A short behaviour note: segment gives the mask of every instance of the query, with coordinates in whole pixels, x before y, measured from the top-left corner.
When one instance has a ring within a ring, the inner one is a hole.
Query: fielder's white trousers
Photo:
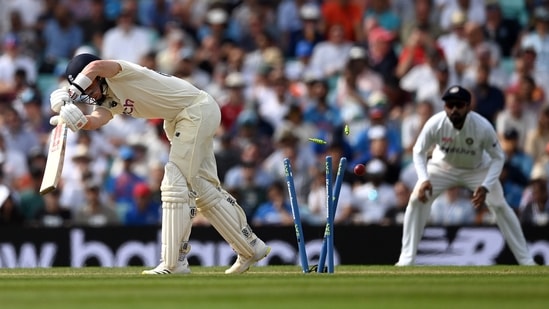
[[[423,203],[418,200],[418,192],[421,184],[418,180],[412,193],[406,209],[404,218],[401,253],[397,265],[401,266],[414,265],[417,253],[417,249],[429,217],[432,203],[440,194],[450,187],[459,186],[466,187],[473,191],[482,184],[485,178],[488,168],[478,169],[461,169],[453,167],[443,162],[430,162],[428,164],[428,172],[433,191],[427,202]],[[497,224],[518,263],[522,265],[531,265],[535,264],[529,252],[518,218],[505,200],[502,187],[499,181],[488,188],[489,192],[486,197],[486,205],[495,216]]]

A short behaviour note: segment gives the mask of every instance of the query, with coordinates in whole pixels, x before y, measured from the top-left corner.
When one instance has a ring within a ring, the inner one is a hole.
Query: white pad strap
[[[192,220],[196,213],[196,207],[194,204],[194,198],[190,198],[187,183],[185,178],[174,163],[168,162],[165,167],[165,174],[161,184],[162,198],[162,245],[161,256],[162,260],[168,268],[173,269],[176,265],[178,260],[184,259],[190,248],[188,245],[188,240],[190,236],[192,225]]]
[[[245,213],[232,196],[225,191],[218,188],[201,178],[197,177],[193,183],[194,187],[199,194],[199,198],[196,201],[198,209],[208,220],[212,225],[240,256],[250,258],[254,256],[254,245],[257,240],[257,236],[252,231],[247,222]]]

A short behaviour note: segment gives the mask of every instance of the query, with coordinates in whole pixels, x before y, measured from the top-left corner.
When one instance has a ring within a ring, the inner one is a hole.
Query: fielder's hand
[[[418,195],[418,199],[422,202],[424,203],[428,201],[429,197],[432,196],[432,186],[429,180],[425,180],[421,185],[419,189]]]
[[[88,120],[81,110],[77,106],[73,104],[68,104],[70,105],[65,105],[61,108],[60,112],[60,116],[67,126],[71,131],[75,132],[81,129],[88,121]]]
[[[61,107],[65,105],[66,104],[71,104],[72,102],[68,90],[69,89],[65,87],[56,90],[51,93],[50,98],[50,102],[51,108],[55,113],[59,113],[61,109]]]
[[[472,203],[474,208],[477,208],[482,206],[485,202],[486,196],[488,192],[488,191],[485,187],[481,186],[474,191],[472,199]]]

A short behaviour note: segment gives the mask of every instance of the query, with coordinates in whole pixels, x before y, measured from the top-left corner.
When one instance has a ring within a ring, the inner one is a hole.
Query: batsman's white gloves
[[[51,108],[55,113],[59,113],[63,105],[72,103],[72,101],[70,97],[69,92],[67,87],[63,87],[52,92],[50,96],[50,102]]]
[[[74,104],[63,105],[60,111],[60,115],[59,115],[63,122],[65,122],[67,126],[71,131],[75,132],[81,129],[88,121],[88,120],[81,110]],[[55,116],[50,119],[50,123],[55,117]],[[57,119],[57,123],[60,121]]]

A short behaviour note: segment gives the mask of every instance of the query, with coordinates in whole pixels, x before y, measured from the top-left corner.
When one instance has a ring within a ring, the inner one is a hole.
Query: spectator
[[[385,176],[387,168],[384,162],[378,159],[373,159],[366,164],[366,174],[363,179],[363,183],[353,187],[352,198],[355,211],[353,222],[357,224],[381,224],[386,213],[389,208],[396,203],[392,185],[385,181]]]
[[[277,14],[276,18],[277,22],[277,28],[279,31],[279,35],[280,45],[286,56],[293,55],[293,49],[290,48],[292,42],[295,47],[295,37],[303,28],[302,16],[301,12],[305,6],[305,10],[309,9],[307,5],[308,5],[306,0],[286,0],[280,2],[277,7]],[[318,7],[314,4],[311,5],[314,6],[313,10],[316,9],[316,14],[320,14]],[[288,51],[292,51],[291,53],[286,52]]]
[[[259,206],[253,216],[251,221],[252,225],[257,226],[271,225],[284,226],[293,225],[292,210],[288,199],[286,195],[287,190],[284,183],[280,181],[274,181],[269,187],[267,191],[267,201]]]
[[[434,108],[432,102],[428,101],[420,101],[414,106],[412,106],[410,111],[404,114],[401,123],[402,148],[403,154],[402,158],[406,164],[411,161],[413,147],[421,130],[426,122],[434,113]]]
[[[354,42],[362,38],[362,30],[361,25],[362,25],[364,9],[361,6],[350,0],[327,0],[322,3],[321,7],[322,19],[325,25],[326,37],[330,37],[333,26],[338,25],[341,29],[343,38],[347,41]]]
[[[2,119],[2,125],[0,128],[0,132],[4,137],[7,147],[21,152],[24,154],[28,154],[40,146],[38,134],[25,125],[25,124],[18,111],[15,110],[11,105],[3,108],[1,119]]]
[[[286,57],[290,58],[299,56],[298,52],[301,48],[305,48],[312,50],[316,44],[324,40],[324,34],[321,30],[321,14],[320,9],[316,4],[310,3],[304,3],[299,10],[299,16],[301,23],[301,28],[295,30],[290,32],[287,48],[285,53]],[[285,1],[289,3],[293,1]]]
[[[244,94],[245,82],[244,78],[240,72],[230,72],[225,79],[224,84],[228,92],[226,100],[221,102],[221,127],[222,133],[231,133],[235,132],[237,119],[239,115],[243,110],[251,105],[246,99]]]
[[[338,24],[329,26],[327,35],[325,40],[318,43],[314,46],[308,70],[315,73],[317,72],[323,78],[337,77],[344,69],[348,58],[349,52],[352,46],[352,41],[345,38],[343,25]]]
[[[526,132],[526,138],[524,148],[524,152],[530,156],[535,163],[541,162],[546,152],[546,147],[549,143],[549,105],[544,105],[540,110],[538,116],[538,120],[535,127],[531,129]]]
[[[133,189],[133,204],[125,215],[123,222],[126,225],[159,225],[161,218],[161,204],[157,201],[153,200],[152,192],[147,183],[137,183]]]
[[[93,181],[87,181],[85,184],[85,192],[86,196],[85,201],[74,213],[74,224],[79,226],[102,227],[109,225],[114,225],[119,224],[120,221],[117,213],[114,207],[101,198],[101,186]]]
[[[0,174],[4,184],[12,188],[17,188],[19,181],[28,175],[29,168],[25,159],[26,154],[14,147],[8,147],[8,144],[7,144],[3,134],[0,134]],[[4,118],[0,114],[0,119]]]
[[[486,74],[489,82],[500,89],[506,89],[509,84],[509,75],[500,64],[499,47],[494,44],[490,44],[486,42],[483,42],[472,48],[472,60],[468,61],[473,64],[466,67],[462,77],[462,84],[472,87],[477,80],[477,75],[483,73],[479,73],[479,70],[487,70]],[[478,29],[475,30],[478,36]]]
[[[327,80],[318,78],[312,78],[306,81],[307,93],[308,99],[305,104],[304,121],[315,125],[317,131],[319,135],[326,135],[330,132],[334,132],[335,128],[343,126],[343,121],[341,117],[340,110],[330,100],[328,96],[329,87]]]
[[[275,147],[274,152],[267,157],[262,163],[263,167],[271,176],[275,180],[285,180],[285,169],[282,163],[284,158],[288,158],[292,164],[294,175],[294,181],[298,203],[303,203],[306,201],[310,184],[312,180],[312,168],[316,162],[310,158],[314,158],[314,154],[310,148],[306,147],[299,143],[299,139],[291,130],[282,130],[274,137]]]
[[[439,24],[443,31],[448,31],[450,26],[451,18],[456,11],[460,11],[465,14],[466,20],[479,24],[484,24],[486,19],[486,14],[485,10],[484,1],[466,0],[442,0],[443,6],[439,17],[440,19]]]
[[[412,34],[414,29],[421,28],[428,32],[430,36],[434,38],[438,38],[442,33],[442,31],[436,19],[437,15],[434,3],[434,1],[430,0],[413,0],[413,13],[415,18],[411,18],[403,21],[400,28],[399,38],[401,42],[405,42],[409,40],[410,35]],[[409,2],[405,0],[404,2]]]
[[[548,28],[549,24],[549,10],[543,6],[539,6],[534,9],[533,16],[533,29],[520,38],[520,44],[521,48],[532,48],[536,54],[535,70],[540,71],[546,74],[549,72],[549,52],[543,47],[549,30]]]
[[[257,209],[257,208],[266,198],[266,191],[273,181],[273,177],[261,166],[260,150],[257,144],[252,143],[244,148],[240,156],[240,162],[236,165],[227,171],[225,178],[224,184],[226,188],[237,196],[241,206],[250,220]]]
[[[363,20],[373,19],[381,27],[386,30],[396,34],[400,28],[401,23],[401,19],[393,10],[391,6],[391,2],[384,0],[371,0],[369,4],[365,10]]]
[[[343,74],[337,78],[335,89],[336,103],[340,108],[342,117],[345,123],[349,124],[354,131],[355,129],[355,122],[362,122],[362,119],[366,116],[368,111],[369,99],[372,94],[381,92],[384,87],[384,83],[382,75],[372,70],[368,63],[367,53],[364,48],[358,46],[354,46],[349,50],[348,59]]]
[[[24,84],[32,84],[36,82],[37,76],[37,68],[36,61],[29,56],[22,53],[20,39],[13,34],[9,34],[3,39],[2,52],[0,56],[0,96],[12,96],[12,99],[16,94],[18,89],[16,87],[16,70],[22,70],[26,73],[24,75],[25,77]]]
[[[95,45],[95,40],[96,42],[98,36],[102,37],[105,32],[112,28],[116,25],[113,21],[106,16],[105,11],[105,0],[91,0],[88,15],[79,20],[78,24],[82,32],[83,38],[82,40],[84,44]]]
[[[499,136],[502,137],[505,132],[511,129],[515,129],[518,133],[518,146],[520,149],[524,149],[525,141],[527,132],[535,127],[537,122],[537,117],[535,113],[526,108],[526,102],[520,100],[516,92],[511,91],[507,91],[505,95],[505,109],[496,115],[495,127]]]
[[[137,25],[135,20],[136,16],[129,11],[122,11],[117,18],[116,26],[107,30],[104,34],[101,50],[101,57],[105,59],[118,59],[125,60],[136,63],[140,61],[142,57],[153,49],[153,44],[152,35],[150,29]]]
[[[176,63],[173,75],[180,78],[185,79],[194,85],[202,89],[206,89],[211,81],[211,74],[203,69],[199,66],[197,60],[196,55],[192,52],[188,50],[183,50],[180,56],[180,60]]]
[[[5,184],[0,184],[0,226],[23,226],[24,222],[24,216],[20,213],[17,202],[13,195],[13,193]]]
[[[263,94],[263,95],[257,98],[258,103],[258,114],[274,128],[278,128],[283,124],[285,115],[287,114],[291,106],[298,103],[298,99],[289,92],[289,81],[282,71],[276,70],[271,73],[270,80],[270,87]]]
[[[35,224],[40,227],[54,227],[52,228],[70,226],[72,223],[72,214],[70,210],[61,206],[59,198],[60,198],[60,190],[55,190],[45,195],[44,196],[44,203],[45,207],[38,212],[37,217]]]
[[[529,181],[530,173],[533,167],[533,161],[531,157],[523,151],[519,144],[519,134],[517,130],[513,129],[509,129],[504,132],[503,136],[500,140],[501,146],[505,156],[505,160],[510,166],[514,172],[508,176],[524,188]]]
[[[522,27],[517,19],[507,17],[503,15],[502,8],[498,0],[485,0],[486,16],[486,21],[483,26],[484,33],[487,39],[497,44],[501,50],[502,54],[502,57],[507,58],[511,57],[518,41],[520,31]]]
[[[476,69],[475,83],[471,87],[472,92],[476,100],[474,102],[474,111],[475,111],[484,117],[495,126],[496,118],[499,112],[503,110],[505,106],[505,96],[501,88],[495,85],[490,82],[491,68],[487,65],[479,65]]]
[[[218,175],[221,183],[225,183],[225,177],[227,172],[233,167],[237,165],[240,161],[240,154],[241,150],[235,145],[234,141],[234,137],[229,133],[222,133],[218,139],[219,141],[219,145],[215,151],[215,155]]]
[[[160,47],[156,55],[156,60],[158,64],[158,71],[168,74],[173,74],[178,63],[183,57],[183,55],[192,55],[193,51],[192,45],[190,47],[188,36],[184,31],[178,28],[170,28],[165,35],[165,46]]]
[[[537,69],[537,53],[533,47],[529,46],[530,47],[521,48],[518,50],[514,58],[511,60],[513,64],[513,70],[509,74],[508,87],[515,86],[519,84],[519,80],[524,76],[531,76],[534,80],[536,85],[538,85],[544,94],[549,94],[549,83],[545,83],[549,78],[549,72],[543,71]]]
[[[437,50],[430,50],[427,55],[427,62],[423,64],[419,64],[410,69],[408,72],[401,77],[399,84],[402,89],[413,95],[416,102],[426,100],[433,102],[434,109],[435,113],[443,110],[440,98],[441,93],[450,85],[454,83],[454,81],[447,62],[440,55]]]
[[[237,22],[233,19],[231,19],[227,11],[223,8],[214,6],[206,13],[205,23],[198,27],[197,32],[199,42],[208,37],[213,37],[220,42],[222,41],[229,40],[233,42],[239,42],[241,38],[239,26]]]
[[[326,171],[325,164],[318,164],[315,168],[313,179],[307,199],[306,203],[307,209],[305,217],[309,224],[318,225],[324,225],[326,222]],[[343,180],[341,186],[338,198],[336,213],[334,219],[334,224],[350,224],[353,213],[352,196],[352,188],[348,177],[346,177],[344,172]],[[332,156],[332,164],[334,172],[338,170],[339,161],[341,154],[338,156]],[[333,178],[332,181],[335,187],[335,179],[337,175],[337,172],[332,173]],[[331,155],[331,153],[327,153],[327,155]]]
[[[450,225],[458,226],[463,225],[474,225],[475,211],[470,199],[470,194],[460,187],[454,187],[448,189],[445,193],[436,198],[431,207],[430,223],[436,225],[441,225],[445,226]]]
[[[520,212],[520,219],[522,224],[537,226],[546,226],[549,222],[549,196],[547,182],[546,178],[537,178],[532,180],[530,184],[532,197],[532,200],[523,207]]]
[[[43,169],[39,169],[36,167],[30,168],[30,186],[26,189],[20,190],[19,202],[19,206],[20,212],[24,217],[26,222],[33,222],[38,219],[40,213],[44,212],[45,205],[45,201],[43,196],[39,192],[44,173]]]
[[[396,70],[398,63],[398,58],[394,50],[394,44],[395,38],[394,34],[380,27],[377,27],[369,31],[368,36],[368,63],[373,71],[376,72],[382,76],[384,84],[388,87],[394,87],[398,86],[398,79],[396,75]]]
[[[407,41],[400,42],[402,45],[402,49],[400,53],[396,70],[396,77],[401,78],[409,72],[413,68],[418,65],[424,64],[428,62],[436,56],[440,59],[444,59],[444,51],[439,46],[434,36],[433,38],[426,28],[419,27],[414,29]]]
[[[381,222],[382,225],[394,226],[395,225],[403,225],[404,215],[408,202],[411,192],[410,188],[403,182],[399,181],[393,185],[394,192],[395,198],[396,196],[395,204],[387,209]]]
[[[70,14],[69,8],[59,1],[55,6],[52,17],[47,19],[42,35],[43,52],[40,72],[45,73],[52,73],[55,65],[61,61],[69,59],[73,56],[77,48],[83,44],[83,35],[82,31]]]
[[[523,201],[523,196],[525,197],[529,195],[528,188],[518,182],[517,181],[517,174],[520,174],[516,167],[508,162],[506,162],[503,167],[501,172],[499,176],[499,181],[501,182],[505,199],[506,201],[516,214],[518,214],[520,205],[522,205]]]
[[[133,202],[133,189],[136,184],[146,181],[136,173],[134,164],[136,159],[134,150],[128,146],[120,147],[119,156],[122,162],[122,168],[119,174],[111,176],[109,180],[108,191],[116,206],[117,211],[122,218],[129,209]]]

